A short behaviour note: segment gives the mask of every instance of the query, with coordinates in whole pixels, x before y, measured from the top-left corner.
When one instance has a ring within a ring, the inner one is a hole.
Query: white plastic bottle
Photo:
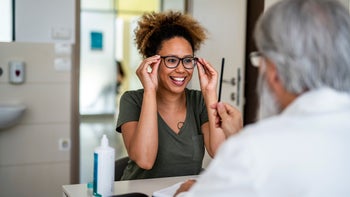
[[[110,147],[106,135],[103,135],[102,139],[101,140],[101,145],[95,149],[94,154],[94,162],[93,185],[93,192],[94,196],[103,196],[101,197],[109,196],[113,195],[114,191],[114,174],[115,156],[115,152],[114,148]]]

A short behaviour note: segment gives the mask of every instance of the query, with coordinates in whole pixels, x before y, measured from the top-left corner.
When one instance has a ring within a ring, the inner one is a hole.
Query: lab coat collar
[[[330,88],[321,88],[319,89],[305,92],[299,96],[283,111],[281,115],[288,115],[297,113],[298,114],[326,113],[330,113],[333,111],[350,110],[350,93],[340,92]]]

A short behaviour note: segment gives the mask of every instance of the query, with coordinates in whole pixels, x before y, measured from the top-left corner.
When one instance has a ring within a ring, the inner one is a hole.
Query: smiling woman
[[[225,139],[223,132],[215,126],[215,118],[213,110],[209,107],[217,102],[216,88],[217,78],[217,73],[212,66],[204,58],[198,58],[194,55],[207,38],[207,33],[204,27],[190,15],[172,11],[164,12],[149,12],[142,15],[138,21],[135,31],[135,40],[137,48],[143,59],[139,64],[136,73],[143,87],[142,89],[126,91],[122,96],[120,102],[120,109],[116,130],[122,134],[125,146],[130,159],[121,180],[153,178],[189,175],[195,175],[201,172],[205,149],[210,156],[214,156],[218,147]],[[194,70],[198,71],[201,90],[190,89],[186,88],[192,78]]]

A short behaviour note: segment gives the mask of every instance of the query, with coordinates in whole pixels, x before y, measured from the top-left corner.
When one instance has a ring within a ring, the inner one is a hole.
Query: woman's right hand
[[[145,91],[148,90],[157,90],[158,86],[158,68],[161,61],[160,56],[158,55],[154,55],[143,60],[138,68],[137,67],[136,73],[142,84]]]
[[[209,93],[209,94],[214,93],[214,94],[216,97],[216,89],[218,76],[217,72],[209,62],[202,58],[198,58],[198,62],[197,66],[200,83],[200,87],[204,97]],[[208,95],[211,97],[212,97],[212,95]],[[215,98],[215,102],[217,99]]]

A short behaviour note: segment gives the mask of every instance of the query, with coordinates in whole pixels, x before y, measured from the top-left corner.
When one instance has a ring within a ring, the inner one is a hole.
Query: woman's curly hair
[[[180,12],[169,11],[167,12],[157,13],[153,12],[149,13],[145,13],[138,22],[138,27],[134,30],[135,36],[135,41],[138,49],[140,53],[144,58],[152,56],[156,54],[161,48],[163,41],[168,40],[175,37],[183,37],[191,44],[193,51],[197,51],[206,38],[206,30],[195,20],[191,16],[187,14],[183,14]]]

